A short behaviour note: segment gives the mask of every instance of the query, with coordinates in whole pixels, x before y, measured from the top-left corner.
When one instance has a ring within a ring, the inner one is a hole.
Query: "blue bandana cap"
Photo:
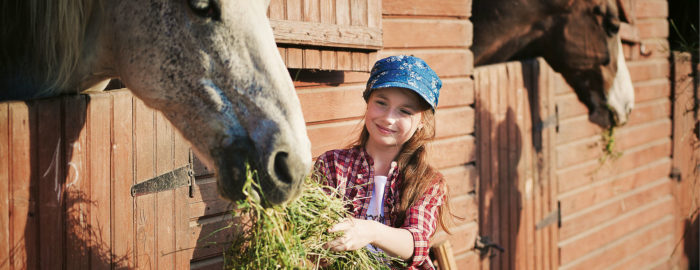
[[[427,102],[434,111],[437,106],[439,95],[439,90],[442,86],[442,82],[438,76],[427,64],[424,60],[413,56],[400,55],[396,56],[391,56],[377,61],[373,67],[365,90],[362,95],[367,102],[371,93],[375,89],[381,88],[396,87],[409,89],[415,92]]]

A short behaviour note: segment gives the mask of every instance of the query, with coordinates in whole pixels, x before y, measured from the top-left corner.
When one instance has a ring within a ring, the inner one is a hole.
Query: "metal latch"
[[[506,252],[505,251],[503,247],[502,247],[498,244],[494,242],[492,242],[488,236],[477,236],[475,245],[475,249],[479,250],[481,255],[487,255],[490,257],[497,255],[493,253],[492,254],[491,249],[494,248],[502,253]]]
[[[540,230],[554,224],[558,224],[560,228],[561,226],[561,222],[559,210],[559,206],[554,211],[550,212],[546,217],[538,222],[535,227],[536,230]]]
[[[131,195],[133,197],[175,189],[184,186],[189,185],[191,189],[194,179],[194,172],[189,164],[164,174],[155,177],[140,183],[136,184],[131,187]]]
[[[681,171],[678,167],[673,167],[671,171],[670,178],[676,180],[678,182],[680,182],[682,180]]]

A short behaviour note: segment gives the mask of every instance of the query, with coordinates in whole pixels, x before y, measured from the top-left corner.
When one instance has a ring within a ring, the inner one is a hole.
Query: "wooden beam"
[[[338,25],[313,22],[288,21],[278,20],[269,20],[273,30],[276,42],[280,44],[307,45],[329,47],[351,48],[356,49],[378,50],[382,48],[382,29],[363,26]]]

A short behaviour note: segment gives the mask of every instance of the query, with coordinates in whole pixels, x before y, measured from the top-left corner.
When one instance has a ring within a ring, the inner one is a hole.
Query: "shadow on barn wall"
[[[90,99],[86,94],[78,96],[49,100],[26,101],[28,114],[26,123],[20,125],[28,131],[27,145],[13,145],[16,149],[12,151],[12,142],[10,146],[10,156],[16,163],[10,170],[28,170],[24,175],[15,173],[10,175],[10,220],[9,258],[0,258],[0,268],[30,269],[59,268],[69,269],[82,268],[127,268],[128,257],[118,257],[112,253],[110,239],[103,239],[104,230],[109,230],[110,220],[90,220],[89,210],[98,207],[89,194],[90,184],[80,180],[90,179],[88,176],[80,176],[71,170],[71,166],[84,167],[88,164],[69,163],[73,157],[73,148],[86,150],[86,142],[79,139],[86,121],[87,109]],[[66,119],[74,120],[67,124]]]

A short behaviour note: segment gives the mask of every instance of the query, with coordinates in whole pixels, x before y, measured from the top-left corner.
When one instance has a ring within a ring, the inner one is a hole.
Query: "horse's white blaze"
[[[627,122],[629,114],[632,110],[634,106],[634,89],[629,71],[626,65],[624,55],[620,38],[618,36],[617,72],[610,90],[608,92],[608,104],[617,118],[619,126]]]

